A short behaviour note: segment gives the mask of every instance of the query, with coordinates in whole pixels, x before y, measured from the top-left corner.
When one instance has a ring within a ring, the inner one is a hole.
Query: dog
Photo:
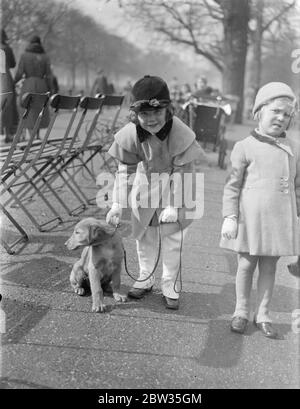
[[[92,312],[105,312],[106,306],[104,303],[104,297],[103,290],[111,291],[116,302],[126,302],[126,296],[119,293],[121,278],[122,262],[124,257],[124,253],[122,239],[115,228],[102,221],[90,217],[84,219],[77,223],[71,236],[65,244],[70,251],[84,246],[80,259],[74,263],[70,276],[71,285],[77,295],[84,295],[86,284],[90,286],[92,298]]]

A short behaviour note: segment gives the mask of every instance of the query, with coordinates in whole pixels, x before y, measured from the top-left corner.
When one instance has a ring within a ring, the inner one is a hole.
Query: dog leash
[[[158,250],[156,259],[154,267],[151,273],[144,279],[137,279],[131,275],[129,271],[128,270],[127,262],[126,251],[123,245],[124,258],[124,262],[125,270],[129,277],[136,281],[137,282],[144,282],[150,279],[154,274],[158,265],[159,259],[160,259],[161,249],[161,232],[160,223],[158,226],[158,240],[159,238]],[[179,294],[182,290],[182,273],[181,269],[182,265],[182,259],[183,237],[183,232],[181,224],[178,220],[176,223],[178,224],[180,229],[181,235],[180,251],[179,266],[174,284],[174,291]],[[180,289],[178,290],[176,289],[176,285],[178,278],[180,285]],[[120,223],[115,226],[115,229],[114,234],[120,226]]]

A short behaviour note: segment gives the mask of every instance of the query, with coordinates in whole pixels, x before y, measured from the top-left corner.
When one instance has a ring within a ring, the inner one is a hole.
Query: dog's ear
[[[106,236],[105,232],[101,226],[97,225],[90,225],[89,234],[89,243],[90,245],[101,242],[104,238]]]

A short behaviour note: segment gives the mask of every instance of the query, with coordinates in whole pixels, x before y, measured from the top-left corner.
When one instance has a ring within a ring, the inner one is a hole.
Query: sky
[[[133,27],[124,17],[122,8],[120,9],[118,0],[72,0],[72,5],[76,5],[81,11],[93,17],[98,22],[107,28],[110,32],[126,38],[126,40],[136,44],[134,45],[143,49],[148,48],[153,48],[153,41],[151,44],[151,39],[146,31],[136,25]],[[195,62],[195,56],[192,50],[187,49],[183,54],[182,49],[180,57],[187,63],[194,64]],[[168,53],[176,53],[178,57],[178,54],[175,48],[171,50],[168,43],[165,50]],[[198,59],[202,60],[198,55]]]
[[[118,35],[126,37],[129,41],[136,42],[137,38],[139,38],[139,42],[146,38],[145,33],[140,30],[132,30],[132,27],[125,21],[123,17],[122,12],[118,4],[118,0],[73,0],[71,5],[75,5],[86,14],[92,16],[96,21],[100,23],[104,26],[111,32]]]
[[[133,43],[142,49],[153,48],[153,43],[148,33],[141,28],[138,28],[137,25],[132,26],[124,17],[122,8],[120,9],[118,0],[72,0],[72,6],[77,6],[83,13],[92,17],[110,32],[125,38],[128,41]],[[213,77],[215,82],[220,80],[216,77],[218,74],[215,68],[210,66],[202,57],[195,55],[191,49],[181,50],[180,53],[173,47],[172,51],[167,43],[165,50],[166,53],[176,54],[182,62],[184,62],[195,74],[189,73],[195,77],[199,64],[206,69],[211,69],[211,77]],[[60,1],[71,1],[69,0],[57,0]]]

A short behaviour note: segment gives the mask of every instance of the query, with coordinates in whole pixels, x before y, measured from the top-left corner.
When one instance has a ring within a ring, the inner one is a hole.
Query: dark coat
[[[26,49],[26,51],[21,55],[16,74],[15,75],[15,83],[19,82],[23,77],[24,79],[20,93],[20,99],[27,92],[42,93],[51,92],[51,84],[52,80],[50,64],[50,59],[39,44],[30,44]],[[27,121],[26,126],[29,130],[33,128],[39,112],[36,110],[32,110],[29,115]],[[47,108],[41,122],[41,128],[46,128],[49,124],[49,111]]]
[[[91,91],[91,96],[95,96],[97,94],[109,94],[109,87],[107,79],[105,75],[100,75],[102,76],[97,77],[94,82]]]
[[[7,44],[1,43],[0,47],[2,51],[3,50],[5,58],[5,72],[1,73],[0,92],[2,93],[9,92],[13,92],[12,96],[1,114],[1,133],[3,133],[4,128],[7,134],[15,134],[18,123],[18,115],[16,103],[16,96],[14,82],[11,74],[10,69],[15,67],[16,63],[13,51],[11,47]]]

